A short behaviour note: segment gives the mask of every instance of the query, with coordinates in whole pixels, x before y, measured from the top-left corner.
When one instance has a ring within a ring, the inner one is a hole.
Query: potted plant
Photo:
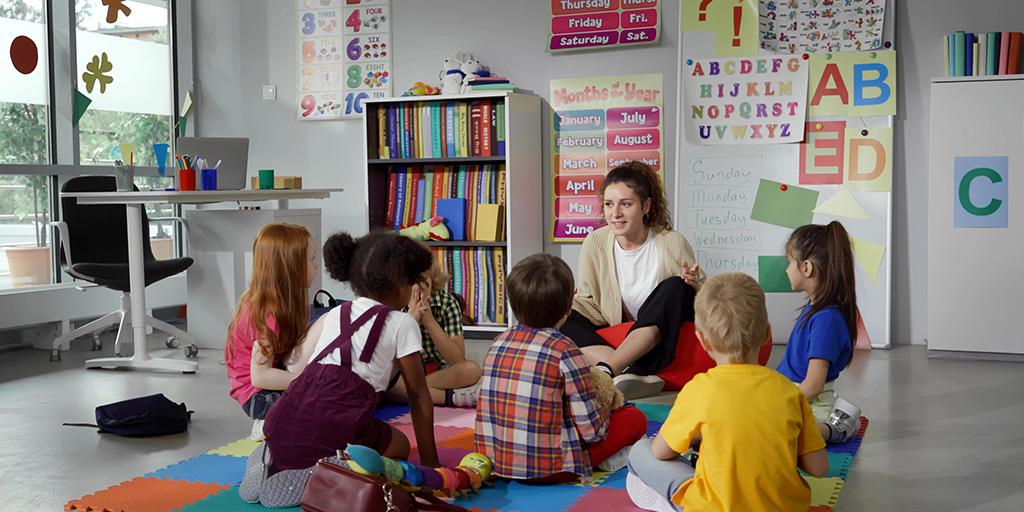
[[[49,243],[49,212],[46,206],[47,196],[45,192],[47,185],[47,177],[40,175],[21,175],[15,177],[15,182],[25,185],[24,192],[31,191],[31,195],[23,194],[14,198],[13,205],[13,213],[17,221],[22,222],[31,216],[35,238],[35,245],[3,247],[8,262],[12,287],[45,285],[51,283],[51,261]]]

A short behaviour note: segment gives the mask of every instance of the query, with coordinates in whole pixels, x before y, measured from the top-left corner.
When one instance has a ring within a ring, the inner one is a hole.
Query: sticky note
[[[793,292],[789,279],[786,273],[788,262],[786,256],[758,256],[758,281],[765,292]]]
[[[782,190],[783,183],[761,178],[750,219],[791,228],[796,228],[812,222],[813,213],[819,193],[813,190],[789,184]]]

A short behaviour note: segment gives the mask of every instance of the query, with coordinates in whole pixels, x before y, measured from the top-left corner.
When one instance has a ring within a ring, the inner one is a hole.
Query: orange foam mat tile
[[[65,511],[92,512],[167,512],[185,506],[228,488],[228,485],[191,482],[145,477],[137,477],[65,504]]]

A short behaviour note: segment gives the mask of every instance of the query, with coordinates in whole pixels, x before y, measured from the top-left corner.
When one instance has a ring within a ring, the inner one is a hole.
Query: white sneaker
[[[665,381],[654,375],[643,376],[634,374],[622,374],[613,378],[614,385],[623,395],[626,401],[652,396],[660,392],[664,387]]]
[[[251,432],[250,438],[252,441],[259,442],[264,440],[265,436],[263,432],[264,419],[258,419],[254,420]]]
[[[856,434],[860,429],[861,424],[860,420],[861,412],[857,406],[839,397],[830,415],[827,423],[832,430],[832,435],[829,441],[837,443],[842,443],[846,442]]]
[[[455,407],[470,408],[474,408],[476,405],[481,383],[479,379],[475,384],[462,388],[452,390],[452,402]]]
[[[632,445],[624,447],[617,452],[613,454],[600,464],[598,465],[598,469],[608,472],[614,472],[626,467],[628,462],[628,455]]]
[[[659,512],[677,512],[679,509],[672,504],[663,496],[646,484],[636,475],[631,472],[627,474],[626,487],[627,493],[634,504],[641,509]]]

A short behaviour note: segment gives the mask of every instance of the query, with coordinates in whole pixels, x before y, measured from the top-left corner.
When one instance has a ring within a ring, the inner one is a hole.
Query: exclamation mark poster
[[[756,55],[759,43],[758,0],[682,0],[681,28],[683,32],[714,32],[715,48],[714,56],[722,57]]]

